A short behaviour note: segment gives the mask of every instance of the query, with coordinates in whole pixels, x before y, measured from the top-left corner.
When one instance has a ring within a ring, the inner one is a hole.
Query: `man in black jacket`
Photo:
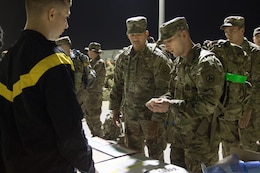
[[[27,19],[25,28],[16,42],[9,50],[2,62],[0,64],[0,120],[1,142],[5,166],[8,173],[33,173],[37,172],[52,173],[71,173],[78,169],[82,172],[95,172],[94,164],[92,158],[92,151],[85,136],[82,126],[82,111],[77,101],[74,91],[73,75],[74,67],[70,58],[64,54],[60,48],[54,42],[68,26],[67,18],[69,17],[70,13],[71,0],[25,0]]]

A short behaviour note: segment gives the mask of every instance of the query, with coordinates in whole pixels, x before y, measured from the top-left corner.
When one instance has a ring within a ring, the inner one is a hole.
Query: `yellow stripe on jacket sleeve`
[[[72,60],[67,56],[63,53],[55,53],[57,54],[53,54],[45,58],[39,62],[31,69],[29,73],[21,75],[19,80],[13,85],[13,92],[8,89],[7,88],[6,86],[0,83],[0,95],[1,95],[8,100],[12,102],[15,97],[22,93],[22,90],[25,88],[30,87],[35,85],[43,74],[48,70],[56,66],[63,64],[68,64],[70,65],[72,70],[74,71],[75,70],[74,67]]]
[[[13,100],[13,96],[11,95],[13,95],[11,90],[8,89],[5,85],[0,82],[0,95],[2,96],[9,101],[12,101]]]

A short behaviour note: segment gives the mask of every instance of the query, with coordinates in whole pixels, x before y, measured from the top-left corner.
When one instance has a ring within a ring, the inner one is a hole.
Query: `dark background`
[[[92,41],[96,41],[102,43],[102,49],[119,49],[130,44],[129,43],[126,34],[125,20],[129,17],[140,15],[146,16],[148,20],[148,29],[156,41],[158,38],[158,14],[159,0],[78,0],[74,0],[71,9],[71,15],[69,19],[69,28],[62,34],[71,36],[73,47],[82,50]],[[259,9],[255,0],[251,1],[241,0],[220,0],[216,1],[204,0],[199,0],[195,1],[191,0],[165,0],[165,21],[166,21],[178,16],[185,16],[190,27],[191,36],[194,42],[202,42],[207,39],[215,39],[224,38],[224,34],[219,28],[222,23],[224,18],[230,15],[241,15],[245,17],[246,21],[246,31],[245,36],[250,40],[252,40],[252,32],[255,27],[260,26],[259,15]],[[0,24],[5,32],[4,49],[8,48],[14,43],[20,32],[23,28],[25,23],[25,17],[24,0],[0,0]]]

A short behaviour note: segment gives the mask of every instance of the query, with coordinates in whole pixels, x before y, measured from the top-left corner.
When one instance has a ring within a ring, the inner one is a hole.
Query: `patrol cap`
[[[174,35],[178,31],[184,30],[188,30],[189,28],[189,27],[185,18],[186,17],[177,17],[169,21],[162,24],[159,29],[160,29],[160,34],[161,34],[160,38],[158,42],[160,42],[166,39],[168,39]]]
[[[255,36],[260,33],[260,27],[258,27],[254,29],[253,36]]]
[[[147,27],[147,21],[146,17],[142,16],[136,16],[138,17],[133,17],[129,18],[126,20],[127,34],[140,33],[142,33],[146,31]]]
[[[102,52],[101,48],[101,44],[96,42],[91,42],[88,47],[83,48],[88,51],[90,50],[96,52],[97,53],[101,53]]]
[[[224,23],[220,26],[220,29],[223,30],[225,26],[226,27],[230,27],[233,26],[244,27],[245,20],[244,17],[240,16],[228,16],[230,17],[227,17],[224,19]]]
[[[56,43],[58,46],[66,44],[72,45],[71,41],[69,37],[70,36],[63,36],[65,37],[60,37],[60,38],[56,40]]]

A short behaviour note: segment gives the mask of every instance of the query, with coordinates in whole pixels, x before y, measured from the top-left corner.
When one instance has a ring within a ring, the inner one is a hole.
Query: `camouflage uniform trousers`
[[[230,120],[226,120],[222,118],[219,118],[219,131],[222,144],[222,151],[223,157],[226,157],[230,155],[230,149],[233,147],[238,148],[242,148],[242,144],[240,140],[241,135],[240,130],[238,127],[238,120],[233,120],[235,121]]]
[[[155,136],[149,136],[148,127],[150,121],[148,120],[131,120],[126,117],[128,116],[124,116],[125,130],[125,145],[129,148],[134,150],[140,153],[144,153],[144,149],[145,145],[146,145],[148,149],[149,157],[155,159],[163,161],[164,157],[163,152],[165,150],[167,143],[166,144],[165,131],[164,122],[160,121],[159,123],[158,121],[158,128],[157,135]]]
[[[200,135],[196,133],[194,133],[194,137],[191,139],[193,139],[189,145],[189,147],[184,147],[183,144],[185,144],[181,141],[185,139],[179,138],[180,139],[174,138],[174,140],[171,144],[171,154],[170,152],[171,163],[177,165],[186,169],[190,172],[193,173],[202,173],[201,166],[202,163],[208,166],[215,164],[219,159],[218,153],[219,147],[219,140],[216,139],[211,145],[209,142],[209,136],[207,135]],[[174,128],[175,132],[177,131]]]
[[[246,149],[254,151],[260,152],[260,146],[256,144],[256,141],[260,140],[260,116],[259,112],[252,112],[250,121],[247,127],[245,128],[240,130],[241,134],[241,142],[244,150],[245,149]]]
[[[89,93],[85,88],[78,93],[78,100],[81,105],[82,109],[84,113],[84,117],[88,126],[90,130],[92,135],[95,136],[103,137],[102,123],[100,119],[102,108],[102,92]]]
[[[185,163],[185,153],[184,148],[175,147],[175,146],[172,142],[170,148],[171,149],[170,152],[170,160],[172,164],[185,168],[187,168],[186,164]]]

